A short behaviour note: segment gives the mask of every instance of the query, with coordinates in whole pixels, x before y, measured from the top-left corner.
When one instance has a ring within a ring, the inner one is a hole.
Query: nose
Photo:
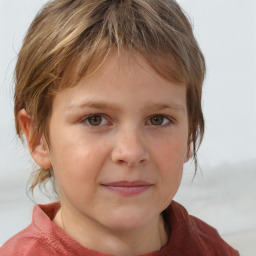
[[[111,157],[113,162],[119,164],[123,164],[131,167],[135,166],[144,165],[148,162],[149,158],[149,154],[146,148],[144,140],[142,134],[140,134],[140,132],[135,129],[130,129],[128,128],[123,131],[120,131],[116,136],[114,143],[115,144],[112,153]]]

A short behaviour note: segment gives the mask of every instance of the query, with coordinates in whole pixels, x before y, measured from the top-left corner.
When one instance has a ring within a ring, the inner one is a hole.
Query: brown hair
[[[73,86],[85,75],[93,74],[101,66],[111,50],[119,52],[135,51],[141,54],[157,72],[171,81],[179,83],[185,83],[187,88],[187,102],[189,126],[189,136],[190,156],[194,158],[196,168],[197,166],[197,150],[201,142],[204,131],[204,120],[201,107],[202,86],[205,73],[205,64],[203,55],[194,37],[191,25],[184,13],[175,0],[55,0],[47,3],[37,15],[29,28],[22,47],[19,53],[16,68],[15,110],[16,132],[22,140],[22,131],[18,119],[18,113],[24,107],[32,118],[35,134],[45,136],[48,143],[48,124],[51,113],[53,99],[57,92],[65,88]],[[48,180],[52,174],[51,170],[40,169],[32,182],[31,188],[32,192],[36,185]],[[72,77],[67,75],[69,68],[73,69]],[[34,135],[29,143],[34,144]]]

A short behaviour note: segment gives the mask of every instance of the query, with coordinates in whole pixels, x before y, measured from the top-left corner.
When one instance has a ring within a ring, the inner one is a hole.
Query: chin
[[[149,223],[154,219],[154,216],[151,216],[147,213],[150,211],[146,210],[136,209],[131,209],[127,208],[129,209],[123,209],[112,213],[110,217],[105,222],[109,228],[119,231],[123,231],[135,229],[139,228],[148,224]]]

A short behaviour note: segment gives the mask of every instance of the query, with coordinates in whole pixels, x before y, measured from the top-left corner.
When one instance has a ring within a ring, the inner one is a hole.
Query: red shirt
[[[45,205],[38,205],[34,206],[32,223],[25,229],[7,241],[0,249],[0,256],[43,256],[47,255],[54,256],[66,255],[71,256],[105,256],[108,254],[103,254],[86,248],[67,235],[64,231],[52,222],[60,206],[59,202]],[[216,230],[204,222],[188,214],[185,208],[176,202],[174,200],[169,207],[164,212],[164,219],[169,222],[170,228],[170,236],[167,244],[162,247],[160,251],[153,252],[143,255],[146,256],[232,256],[236,256],[240,255],[221,238]]]

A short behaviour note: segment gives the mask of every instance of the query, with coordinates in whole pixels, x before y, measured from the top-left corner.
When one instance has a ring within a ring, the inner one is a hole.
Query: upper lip
[[[131,187],[144,186],[148,186],[153,184],[145,181],[135,180],[137,181],[119,181],[107,183],[102,184],[102,185],[107,186],[126,187]]]

